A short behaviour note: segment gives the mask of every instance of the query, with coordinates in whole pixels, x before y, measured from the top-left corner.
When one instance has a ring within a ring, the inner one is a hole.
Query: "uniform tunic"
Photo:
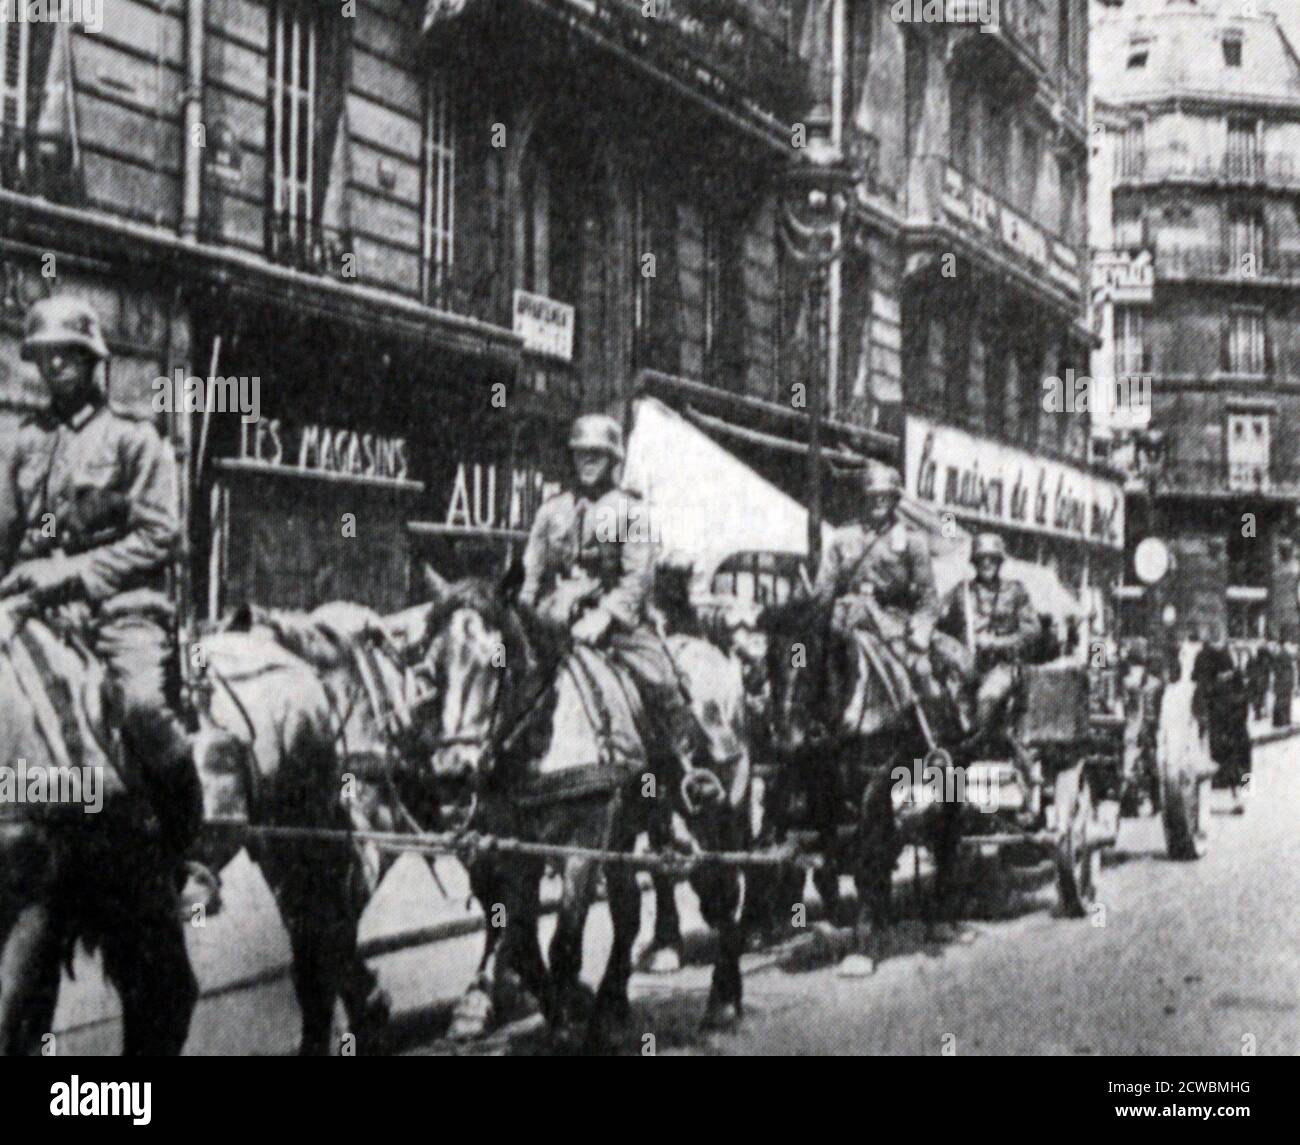
[[[171,608],[165,592],[166,569],[179,535],[175,463],[170,449],[150,423],[119,415],[105,405],[87,404],[65,422],[44,415],[24,423],[6,472],[0,475],[0,561],[6,569],[45,557],[66,562],[83,599],[90,602],[95,618],[95,647],[122,693],[125,711],[166,711],[168,693],[174,684],[174,656],[168,626]]]
[[[538,509],[523,556],[524,582],[519,601],[553,623],[567,625],[578,619],[583,604],[604,611],[612,618],[606,644],[614,658],[628,670],[637,682],[643,700],[658,716],[678,751],[684,752],[696,728],[665,644],[649,623],[647,609],[653,588],[658,546],[646,506],[635,493],[614,487],[592,499],[569,489],[552,496]]]
[[[879,532],[859,523],[835,531],[823,554],[812,593],[822,601],[843,601],[840,623],[849,628],[860,626],[858,610],[854,608],[854,598],[874,596],[883,629],[880,634],[887,642],[910,636],[917,648],[927,647],[939,610],[928,543],[924,535],[898,520]]]
[[[944,607],[939,626],[953,637],[969,645],[973,643],[980,666],[1022,657],[1039,635],[1039,623],[1023,583],[1016,580],[1001,580],[992,588],[983,584],[975,577],[964,581],[952,592]]]

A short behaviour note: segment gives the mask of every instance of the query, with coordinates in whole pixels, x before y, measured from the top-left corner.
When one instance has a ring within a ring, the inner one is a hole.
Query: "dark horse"
[[[851,871],[858,889],[857,950],[840,968],[845,974],[865,973],[882,950],[894,916],[891,892],[892,874],[906,840],[925,841],[935,861],[934,903],[946,917],[960,842],[960,803],[942,801],[921,807],[908,801],[913,786],[904,776],[918,759],[943,769],[945,792],[953,788],[946,780],[951,763],[944,752],[933,752],[915,710],[904,671],[884,648],[869,635],[846,632],[833,625],[831,605],[801,596],[767,608],[759,620],[767,636],[767,666],[770,691],[769,732],[772,751],[780,766],[766,793],[765,817],[778,839],[792,831],[813,832],[826,865],[814,872],[814,882],[832,920],[844,922],[838,886],[840,871]],[[951,729],[948,713],[938,713],[936,730],[941,736]]]
[[[162,846],[146,796],[122,777],[103,710],[101,669],[42,623],[17,619],[12,605],[0,605],[0,750],[7,768],[25,760],[25,795],[0,803],[0,1053],[7,1055],[39,1053],[51,1032],[62,967],[70,968],[77,943],[102,953],[104,971],[121,998],[124,1055],[178,1055],[184,1044],[198,993],[186,946],[175,877],[176,861]],[[33,791],[43,792],[46,798],[29,802]]]
[[[588,650],[571,650],[565,637],[548,632],[491,582],[469,579],[447,586],[430,577],[436,600],[430,615],[431,650],[441,707],[433,767],[441,782],[470,782],[475,800],[471,826],[483,833],[545,843],[630,853],[637,839],[675,815],[702,849],[737,849],[747,845],[748,756],[737,738],[734,759],[686,775],[647,742],[637,699],[604,658]],[[502,979],[513,974],[538,999],[554,1034],[565,1038],[576,1023],[586,1018],[586,1049],[606,1050],[628,1014],[632,948],[640,925],[641,899],[634,871],[625,864],[605,863],[604,876],[613,929],[613,948],[593,1004],[579,982],[585,919],[594,894],[598,863],[578,855],[559,860],[564,889],[547,966],[538,943],[539,888],[545,865],[539,857],[483,856],[470,864],[471,882],[491,923],[504,911],[504,926],[491,926],[479,976],[466,997],[489,998]],[[734,867],[698,866],[690,876],[706,921],[718,932],[718,947],[705,1021],[710,1028],[731,1025],[741,1015],[741,875]],[[739,718],[743,704],[739,673],[716,648],[701,640],[678,636],[669,643],[698,708],[726,726],[729,712]]]

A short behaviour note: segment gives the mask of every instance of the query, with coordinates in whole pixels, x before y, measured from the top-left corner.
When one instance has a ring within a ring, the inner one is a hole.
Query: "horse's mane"
[[[244,605],[227,627],[233,631],[257,626],[266,627],[282,647],[318,669],[333,669],[347,663],[350,650],[369,628],[382,623],[379,615],[364,606],[342,602],[331,602],[311,612],[291,610],[268,609],[254,605]]]

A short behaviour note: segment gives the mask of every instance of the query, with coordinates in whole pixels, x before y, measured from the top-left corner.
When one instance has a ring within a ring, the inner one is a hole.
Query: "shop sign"
[[[459,461],[447,501],[444,524],[455,528],[488,530],[494,529],[527,530],[541,502],[559,490],[559,482],[549,479],[541,470],[526,466],[514,468],[490,463]]]
[[[315,424],[294,426],[275,418],[263,418],[252,424],[241,424],[238,462],[267,468],[336,475],[396,485],[409,484],[409,457],[407,441],[403,438]]]
[[[910,414],[906,421],[906,491],[933,509],[980,523],[1010,527],[1081,540],[1117,549],[1123,547],[1124,499],[1122,484],[1100,478],[1081,468],[1046,458]]]
[[[522,338],[524,350],[568,361],[572,361],[575,310],[572,306],[540,295],[517,289],[514,293],[513,332]]]
[[[1137,251],[1096,251],[1093,256],[1092,271],[1092,290],[1097,303],[1110,302],[1123,305],[1132,304],[1149,304],[1153,301],[1156,275],[1154,261],[1149,250]]]
[[[945,171],[944,208],[946,213],[966,225],[991,237],[1019,258],[1045,273],[1062,288],[1077,294],[1081,289],[1077,254],[1066,244],[1050,239],[1045,232],[999,199],[969,180],[958,170],[949,166]]]

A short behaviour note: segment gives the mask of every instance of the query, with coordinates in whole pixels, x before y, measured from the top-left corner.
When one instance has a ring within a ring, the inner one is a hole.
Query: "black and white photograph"
[[[1248,1120],[1256,1060],[1300,1052],[1300,0],[0,0],[0,1055],[44,1058],[39,1112],[149,1124],[148,1096],[89,1059],[191,1057],[1036,1058],[1031,1089],[1055,1092],[1071,1058],[1107,1059],[1083,1102],[1101,1120]],[[1159,1059],[1221,1063],[1167,1081]],[[156,1074],[153,1091],[200,1084],[184,1068]]]

